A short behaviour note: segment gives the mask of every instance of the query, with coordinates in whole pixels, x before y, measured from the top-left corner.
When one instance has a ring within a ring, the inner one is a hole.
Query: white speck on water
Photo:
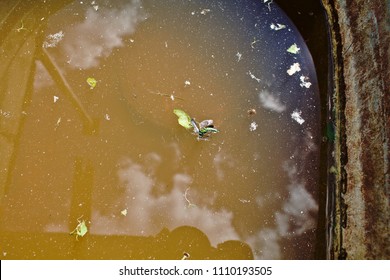
[[[264,0],[264,3],[267,3],[268,2],[267,6],[268,5],[269,12],[270,10],[271,12],[271,8],[270,5],[272,4],[273,0]]]
[[[294,63],[294,64],[290,66],[290,67],[287,71],[287,72],[290,76],[297,72],[301,71],[300,64],[298,63]]]
[[[258,125],[254,120],[250,125],[249,129],[251,132],[256,130],[258,126]]]
[[[200,13],[200,14],[205,15],[210,12],[212,11],[209,9],[203,9]]]
[[[252,75],[251,71],[248,71],[248,75],[253,79],[257,81],[259,84],[260,82],[260,78],[257,78],[253,73]]]
[[[59,99],[59,97],[57,96],[53,96],[53,100],[55,104]]]
[[[187,80],[184,82],[184,86],[187,87],[191,85],[191,82],[188,80]]]
[[[301,80],[300,86],[303,87],[310,88],[311,84],[312,86],[311,82],[310,82],[308,77],[302,75],[301,77],[300,75],[300,82]]]
[[[237,60],[238,63],[241,59],[242,57],[242,54],[239,52],[237,52],[236,54]]]
[[[277,23],[276,24],[272,23],[270,26],[271,29],[277,31],[281,30],[282,29],[286,28],[286,25],[281,24]]]
[[[4,110],[0,109],[0,116],[2,116],[6,118],[9,118],[11,115],[11,113],[7,111],[2,111]]]
[[[58,127],[62,119],[63,118],[59,117],[55,125],[54,129],[55,131]]]
[[[109,114],[106,113],[105,115],[105,119],[108,121],[111,119]]]
[[[94,11],[98,11],[99,7],[96,2],[97,1],[92,1],[91,3],[92,7],[96,10]]]
[[[121,214],[122,216],[126,216],[128,212],[127,209],[125,209],[121,211]]]
[[[305,121],[302,117],[302,115],[301,117],[302,112],[296,109],[296,111],[295,109],[291,115],[292,119],[293,119],[299,123],[301,126]]]

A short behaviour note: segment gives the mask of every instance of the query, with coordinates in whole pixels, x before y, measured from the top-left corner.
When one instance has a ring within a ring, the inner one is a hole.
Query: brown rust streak
[[[351,208],[356,209],[364,206],[364,221],[355,220],[351,217],[355,223],[364,223],[363,244],[352,244],[355,234],[345,233],[351,237],[349,247],[360,245],[364,252],[361,256],[359,249],[353,258],[359,258],[374,259],[390,257],[389,226],[389,157],[388,150],[389,130],[388,126],[389,122],[389,53],[390,37],[386,20],[389,16],[385,1],[366,1],[346,0],[344,5],[345,25],[342,35],[346,50],[344,54],[346,89],[346,98],[350,103],[346,111],[347,125],[351,131],[360,135],[347,135],[350,139],[348,153],[358,153],[357,161],[349,164],[349,171],[354,172],[349,178],[347,193],[361,192],[363,201],[359,201],[357,195],[349,203],[354,203]],[[349,228],[355,231],[359,226]]]

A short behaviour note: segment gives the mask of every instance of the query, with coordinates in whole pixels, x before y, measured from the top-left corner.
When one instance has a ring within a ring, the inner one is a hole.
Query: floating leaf
[[[83,221],[82,220],[78,226],[78,235],[82,237],[83,236],[88,232],[88,229],[84,220]]]
[[[76,235],[76,239],[78,240],[78,237],[83,237],[88,231],[88,229],[84,220],[80,220],[81,216],[77,221],[78,221],[78,224],[75,229],[71,232],[69,233],[72,235]]]
[[[174,109],[173,111],[174,113],[178,118],[178,123],[182,126],[187,129],[189,129],[193,128],[193,125],[192,125],[190,116],[182,110],[178,109]]]
[[[121,211],[121,215],[126,216],[127,214],[127,209],[125,209]]]
[[[97,82],[95,78],[91,77],[88,77],[90,78],[86,78],[88,79],[86,80],[91,89],[94,89],[96,86]]]
[[[287,52],[294,54],[295,54],[299,53],[300,49],[295,43],[294,44],[290,46],[287,50]]]

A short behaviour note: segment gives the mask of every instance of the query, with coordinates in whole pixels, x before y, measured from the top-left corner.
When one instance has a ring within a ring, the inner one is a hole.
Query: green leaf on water
[[[299,53],[300,49],[295,43],[294,44],[290,46],[287,50],[287,52],[294,54],[295,54]]]
[[[90,89],[94,89],[95,88],[97,83],[96,79],[92,77],[88,77],[86,81],[87,81],[87,82],[90,87]]]
[[[79,228],[78,235],[82,237],[88,232],[88,229],[84,220],[80,222],[78,226]]]
[[[78,224],[75,229],[71,232],[69,233],[72,235],[76,235],[76,239],[78,240],[78,237],[82,237],[88,232],[88,228],[87,228],[85,220],[80,220],[81,216],[77,221],[78,221]]]
[[[182,110],[178,109],[174,109],[173,111],[174,113],[178,118],[178,123],[182,126],[187,129],[189,129],[193,128],[192,124],[191,123],[191,119],[189,115]]]

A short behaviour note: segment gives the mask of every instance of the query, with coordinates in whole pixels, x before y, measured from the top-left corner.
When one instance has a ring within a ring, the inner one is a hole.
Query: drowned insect
[[[202,138],[206,136],[208,137],[208,133],[215,133],[219,132],[218,130],[214,128],[213,121],[214,120],[203,120],[203,121],[199,123],[199,128],[197,125],[194,119],[191,119],[191,123],[194,129],[194,132],[199,136],[197,137]]]
[[[85,220],[81,220],[82,216],[77,219],[78,223],[78,224],[75,229],[71,232],[70,231],[70,235],[76,235],[76,240],[78,240],[78,237],[82,237],[88,232],[88,228],[87,228]]]
[[[211,135],[209,134],[211,133],[216,133],[220,131],[215,128],[214,127],[213,120],[204,120],[198,124],[195,120],[196,119],[192,118],[186,113],[184,111],[179,109],[176,109],[173,111],[176,116],[178,116],[178,123],[182,126],[187,129],[193,129],[193,131],[197,136],[198,140],[202,139],[203,140]]]

